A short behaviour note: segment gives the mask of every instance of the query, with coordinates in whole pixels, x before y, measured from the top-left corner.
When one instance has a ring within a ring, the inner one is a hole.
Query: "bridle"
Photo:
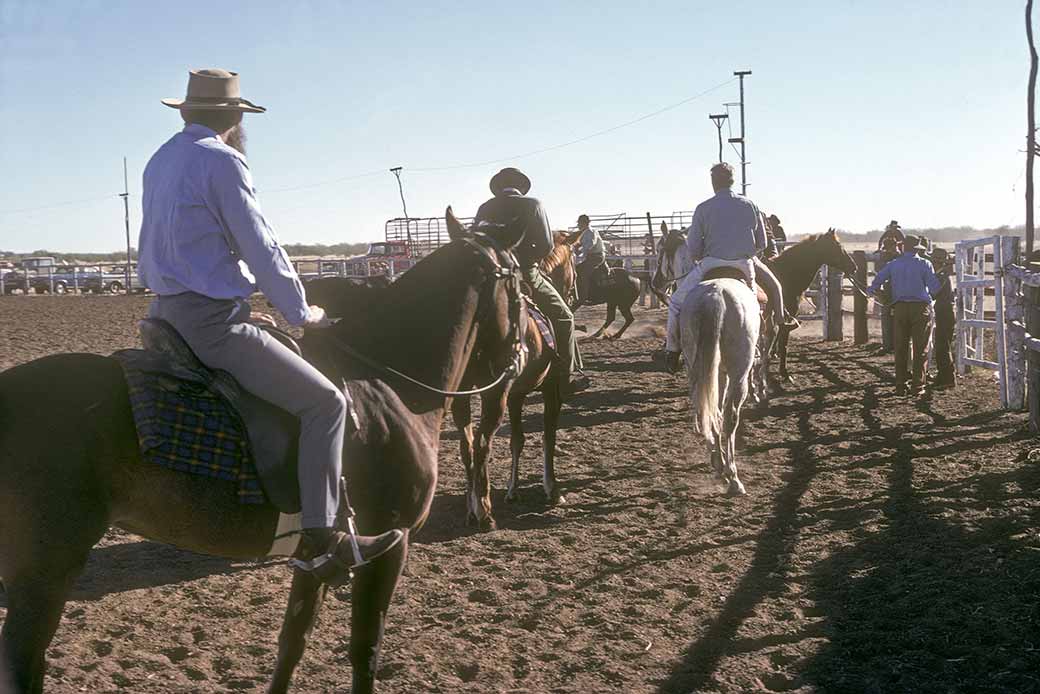
[[[427,384],[400,371],[364,355],[335,335],[326,335],[337,347],[355,360],[376,371],[399,378],[432,394],[447,397],[454,397],[478,395],[494,389],[506,381],[517,377],[527,364],[528,351],[524,339],[524,326],[522,321],[524,301],[521,291],[521,275],[518,262],[511,250],[502,246],[491,236],[479,230],[457,239],[475,250],[490,270],[483,284],[493,289],[499,281],[505,281],[509,306],[512,357],[509,363],[494,380],[485,386],[463,391],[448,391]],[[500,255],[508,260],[507,264],[500,263]],[[493,295],[488,303],[493,306]]]

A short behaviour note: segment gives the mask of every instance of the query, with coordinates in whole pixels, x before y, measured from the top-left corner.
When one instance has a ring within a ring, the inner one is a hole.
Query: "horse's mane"
[[[569,260],[571,253],[571,247],[563,242],[569,235],[564,232],[558,231],[554,233],[554,247],[546,257],[542,259],[539,265],[539,269],[545,274],[549,274]]]

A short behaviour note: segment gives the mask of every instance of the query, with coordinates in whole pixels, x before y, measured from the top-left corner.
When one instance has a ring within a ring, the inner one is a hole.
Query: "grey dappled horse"
[[[680,314],[680,333],[690,391],[694,429],[703,435],[709,446],[709,455],[715,477],[727,485],[727,493],[731,495],[745,494],[745,489],[738,476],[735,460],[735,440],[742,406],[748,395],[761,322],[759,300],[744,281],[729,277],[708,279],[691,290],[683,304]]]

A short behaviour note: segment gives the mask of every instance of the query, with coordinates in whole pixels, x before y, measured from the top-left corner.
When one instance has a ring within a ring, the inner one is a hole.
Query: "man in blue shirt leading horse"
[[[263,314],[251,314],[249,296],[259,288],[290,324],[317,330],[331,324],[320,307],[308,305],[301,282],[260,208],[244,153],[243,113],[262,113],[266,110],[240,97],[238,74],[218,69],[191,70],[186,99],[164,99],[163,104],[179,110],[185,125],[150,158],[143,176],[143,216],[139,242],[139,271],[142,282],[157,295],[150,313],[172,324],[206,366],[229,372],[247,392],[282,408],[300,420],[298,476],[302,509],[303,549],[307,556],[332,556],[338,561],[309,565],[319,579],[339,582],[352,565],[367,562],[392,548],[402,537],[398,530],[371,537],[338,531],[334,526],[341,501],[341,472],[347,409],[345,393],[313,366],[255,324],[274,320]]]
[[[903,239],[903,252],[880,270],[868,290],[868,294],[874,296],[885,283],[889,283],[892,300],[893,330],[897,395],[922,395],[924,390],[924,369],[932,317],[932,297],[940,291],[941,284],[934,271],[931,262],[918,254],[920,240],[917,236],[909,235]],[[913,350],[909,384],[907,379],[911,345]]]

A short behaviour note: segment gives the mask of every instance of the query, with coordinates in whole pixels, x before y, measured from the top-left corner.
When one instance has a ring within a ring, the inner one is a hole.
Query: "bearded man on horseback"
[[[523,238],[514,252],[534,303],[552,323],[555,333],[564,394],[569,395],[588,387],[588,377],[571,378],[575,366],[576,344],[573,313],[557,290],[540,272],[538,265],[553,249],[554,243],[546,212],[539,199],[527,196],[532,183],[524,173],[514,167],[507,167],[495,174],[490,181],[490,188],[494,196],[481,205],[474,220],[503,224],[517,222],[524,228]]]
[[[377,536],[361,536],[334,529],[341,503],[348,504],[341,492],[342,459],[348,409],[345,393],[304,359],[259,328],[257,323],[274,323],[266,314],[251,315],[248,297],[259,288],[292,326],[321,329],[331,324],[320,307],[308,305],[301,282],[260,208],[244,153],[243,113],[262,113],[266,110],[240,97],[238,74],[214,68],[190,72],[186,99],[164,99],[163,104],[179,110],[185,125],[150,158],[143,175],[143,216],[139,242],[139,271],[142,282],[157,295],[150,314],[173,325],[206,367],[228,371],[246,391],[281,408],[299,419],[298,479],[302,509],[303,540],[300,550],[307,556],[336,558],[324,564],[293,564],[323,580],[340,580],[352,566],[370,561],[396,545],[403,535],[397,529]]]
[[[582,233],[576,248],[576,285],[577,301],[574,308],[581,306],[589,297],[595,277],[595,273],[605,264],[606,256],[604,243],[598,231],[590,227],[590,218],[585,214],[581,214],[577,220],[579,229]]]
[[[696,264],[681,281],[669,301],[665,361],[665,368],[672,373],[678,370],[680,356],[679,313],[687,294],[700,283],[707,272],[720,267],[731,267],[739,270],[749,283],[757,281],[768,297],[776,325],[794,329],[799,323],[785,313],[781,286],[772,271],[756,256],[768,246],[763,215],[752,201],[733,192],[734,175],[732,167],[726,163],[718,163],[711,168],[711,180],[715,195],[697,206],[690,226],[687,230],[687,245],[691,259]]]

